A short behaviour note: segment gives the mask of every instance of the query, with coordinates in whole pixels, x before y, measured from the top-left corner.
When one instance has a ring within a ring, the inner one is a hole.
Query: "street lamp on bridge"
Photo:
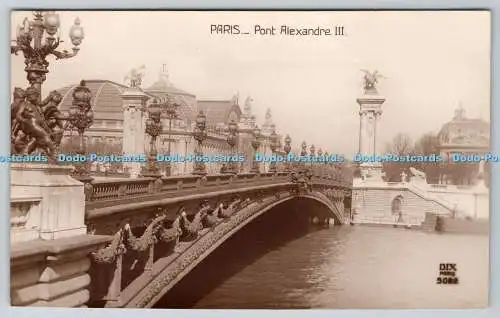
[[[74,24],[70,29],[70,38],[73,45],[72,54],[64,50],[61,52],[56,50],[61,42],[59,36],[55,37],[60,27],[59,15],[53,11],[33,11],[34,18],[31,22],[28,18],[24,19],[22,26],[18,26],[16,36],[15,45],[11,45],[11,53],[16,55],[20,51],[24,54],[25,60],[27,79],[32,87],[37,91],[38,95],[37,103],[41,103],[41,86],[46,79],[49,63],[46,58],[50,55],[54,55],[58,59],[67,59],[76,56],[79,50],[79,46],[84,38],[83,28],[81,27],[79,18],[75,19]],[[44,43],[41,42],[45,39]]]
[[[270,136],[270,147],[273,157],[276,155],[276,151],[279,146],[279,138],[275,130],[274,128]],[[271,161],[269,169],[269,172],[276,173],[277,171],[277,164],[276,159],[275,161],[274,158]]]
[[[238,127],[237,123],[233,120],[231,120],[231,121],[228,125],[228,131],[227,142],[231,148],[231,152],[232,156],[237,156],[236,146],[237,144],[238,131]],[[229,166],[227,170],[227,173],[233,174],[237,174],[238,173],[237,164],[234,160],[229,161]],[[234,159],[236,158],[232,158],[230,159]]]
[[[254,151],[254,155],[252,163],[252,167],[250,172],[256,174],[260,173],[260,169],[259,164],[256,157],[258,149],[261,143],[260,141],[261,137],[261,129],[257,126],[256,125],[253,131],[253,139],[251,143],[252,146]]]
[[[203,155],[202,142],[206,139],[207,135],[205,131],[206,127],[206,117],[203,111],[200,111],[196,118],[196,124],[195,129],[193,133],[193,137],[197,142],[194,149],[195,155],[194,168],[192,174],[197,175],[207,175],[205,162],[203,160]]]
[[[149,117],[146,122],[146,126],[145,131],[150,137],[150,141],[149,152],[146,166],[143,169],[142,176],[149,177],[156,177],[160,176],[159,170],[156,159],[157,155],[157,148],[156,146],[157,138],[161,133],[163,127],[161,121],[161,109],[160,105],[155,98],[148,108],[148,113]]]
[[[300,154],[302,157],[307,156],[307,144],[304,140],[301,145],[301,152]]]
[[[171,157],[171,141],[172,125],[172,121],[179,118],[178,111],[180,104],[172,100],[169,95],[167,95],[162,106],[165,110],[166,117],[169,122],[168,131],[168,143],[167,156]],[[171,176],[171,172],[172,168],[170,159],[166,163],[166,168],[165,172],[167,176]]]
[[[289,173],[291,171],[290,166],[290,161],[288,160],[288,156],[291,150],[291,137],[287,134],[284,141],[285,142],[284,149],[285,153],[287,157],[285,165],[285,172]]]
[[[80,25],[80,19],[76,18],[74,24],[70,29],[69,35],[73,45],[72,53],[65,50],[61,51],[56,50],[62,42],[57,34],[60,26],[59,15],[53,11],[34,11],[32,22],[28,18],[24,19],[22,25],[17,27],[15,44],[11,46],[11,54],[23,53],[29,87],[25,89],[15,87],[13,94],[14,99],[11,108],[11,154],[26,155],[42,153],[46,155],[49,163],[55,164],[65,130],[75,128],[79,135],[79,146],[76,153],[83,156],[86,151],[85,146],[84,131],[93,124],[93,114],[90,101],[92,96],[90,90],[82,79],[79,86],[72,91],[73,103],[66,117],[59,111],[58,107],[62,100],[62,95],[56,91],[51,91],[46,98],[42,100],[41,93],[42,84],[45,82],[49,64],[47,57],[52,54],[58,59],[67,59],[76,56],[79,51],[79,47],[84,37],[83,29]],[[75,164],[74,177],[82,181],[87,182],[92,180],[88,170],[88,163]]]

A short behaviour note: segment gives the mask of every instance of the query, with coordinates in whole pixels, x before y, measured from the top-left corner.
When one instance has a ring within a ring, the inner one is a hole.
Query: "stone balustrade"
[[[263,173],[259,174],[245,173],[235,175],[225,174],[208,175],[204,177],[194,176],[190,175],[186,176],[178,176],[155,178],[149,178],[125,179],[121,178],[101,180],[94,180],[92,183],[92,193],[87,199],[87,207],[96,207],[98,202],[104,202],[112,200],[116,205],[116,200],[144,197],[161,194],[169,196],[174,195],[184,195],[189,192],[212,191],[219,187],[227,187],[236,188],[252,185],[289,182],[289,177],[287,172],[280,172],[275,174],[271,173]],[[335,184],[339,186],[350,188],[350,184],[349,180],[333,177],[327,174],[321,175],[317,172],[313,178],[315,183]]]

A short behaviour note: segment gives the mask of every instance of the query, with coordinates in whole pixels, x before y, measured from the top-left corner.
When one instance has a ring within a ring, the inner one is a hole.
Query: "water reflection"
[[[488,281],[488,236],[477,236],[427,233],[404,229],[346,226],[318,229],[307,226],[307,215],[295,215],[297,222],[285,222],[284,218],[293,213],[289,207],[262,217],[249,225],[224,244],[165,296],[155,307],[160,308],[452,308],[483,307],[487,305]],[[447,286],[435,284],[440,262],[457,263],[460,284]]]

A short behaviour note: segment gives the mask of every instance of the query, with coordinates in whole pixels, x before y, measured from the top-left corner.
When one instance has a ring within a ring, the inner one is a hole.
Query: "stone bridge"
[[[322,169],[315,168],[309,178],[301,180],[294,179],[287,173],[276,173],[194,176],[151,178],[95,180],[85,190],[85,221],[88,234],[52,240],[21,243],[12,245],[11,262],[11,305],[30,306],[97,307],[152,307],[158,300],[219,246],[247,224],[261,215],[286,202],[294,200],[309,214],[309,219],[320,224],[344,224],[350,221],[349,203],[352,181],[326,173]]]

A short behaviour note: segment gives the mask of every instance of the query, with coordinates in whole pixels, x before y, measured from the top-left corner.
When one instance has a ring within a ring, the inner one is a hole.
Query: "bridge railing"
[[[189,190],[195,190],[201,188],[205,188],[227,186],[231,185],[237,187],[256,183],[285,182],[288,180],[287,173],[280,173],[274,174],[270,173],[256,174],[251,174],[246,174],[231,175],[227,174],[209,175],[204,177],[194,176],[178,176],[157,178],[152,178],[148,177],[132,179],[125,179],[121,178],[101,180],[94,180],[92,183],[92,191],[91,195],[87,197],[87,201],[96,202],[128,198],[139,197],[159,193],[172,193]]]
[[[170,196],[185,195],[191,192],[206,192],[218,188],[237,188],[264,184],[283,183],[290,182],[289,174],[285,172],[280,172],[276,173],[263,173],[259,174],[243,173],[235,175],[225,174],[207,175],[203,177],[191,175],[185,176],[176,176],[156,178],[148,177],[130,179],[118,178],[99,180],[94,180],[91,184],[91,191],[86,197],[86,205],[89,207],[100,203],[113,202],[130,199],[145,198],[153,196]],[[350,188],[350,182],[337,176],[326,174],[315,174],[311,179],[312,183],[330,185],[334,184],[346,188]]]

